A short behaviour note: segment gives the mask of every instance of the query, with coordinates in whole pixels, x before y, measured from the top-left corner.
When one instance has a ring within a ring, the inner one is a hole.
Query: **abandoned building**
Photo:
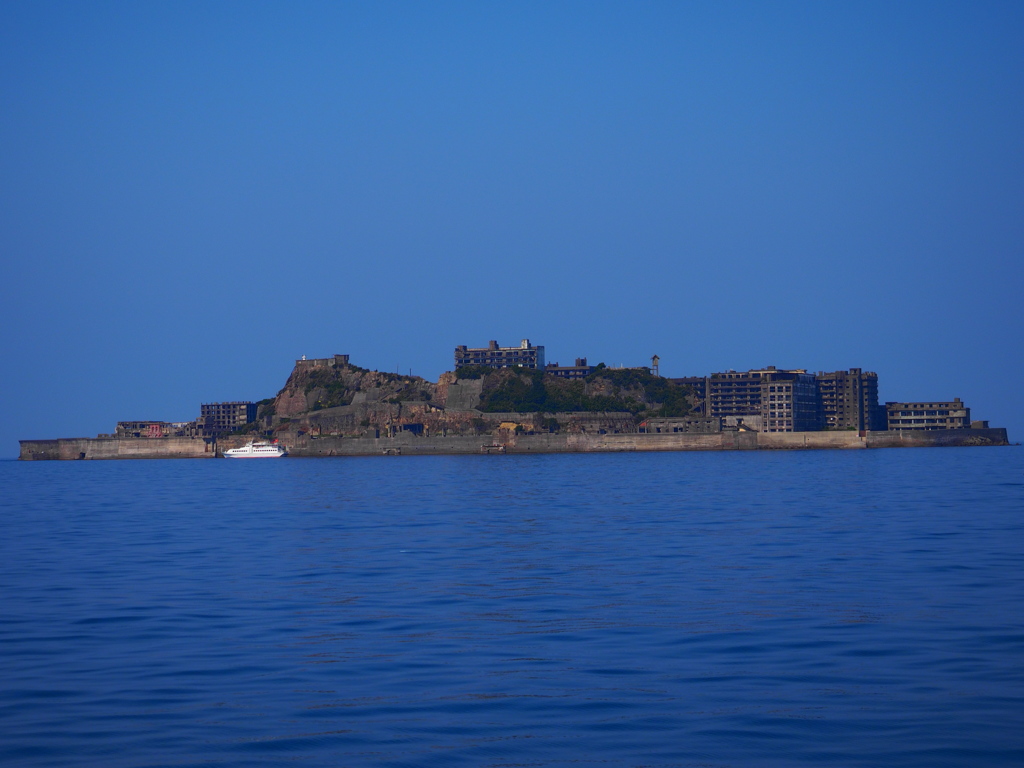
[[[253,402],[243,401],[228,402],[208,403],[201,404],[201,411],[198,423],[202,436],[219,436],[236,430],[255,420],[258,406]]]
[[[518,347],[499,347],[497,340],[491,340],[487,348],[472,348],[462,345],[455,347],[455,370],[468,366],[480,365],[495,368],[505,368],[518,367],[541,370],[545,368],[544,346],[531,346],[529,339],[523,339]]]
[[[885,409],[878,404],[878,374],[873,372],[865,372],[858,368],[852,368],[847,371],[819,372],[816,376],[821,402],[822,413],[825,428],[840,430],[883,430],[887,429]]]
[[[589,366],[587,362],[587,358],[576,358],[573,366],[560,366],[557,362],[547,364],[544,368],[544,373],[564,378],[575,379],[581,379],[590,375],[595,370],[594,366]]]
[[[889,430],[933,430],[967,428],[971,427],[970,409],[963,404],[958,397],[950,402],[887,402],[885,406]]]

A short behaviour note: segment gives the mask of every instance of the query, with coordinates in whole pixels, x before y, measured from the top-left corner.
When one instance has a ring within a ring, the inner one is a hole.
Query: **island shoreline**
[[[639,433],[613,434],[516,434],[497,438],[493,435],[465,436],[426,436],[408,435],[372,438],[301,435],[285,446],[292,457],[388,456],[631,452],[753,450],[849,450],[900,447],[1010,446],[1005,428],[965,429],[926,431],[871,431],[768,433],[749,431],[730,431],[707,434],[661,434]],[[221,458],[224,450],[244,444],[245,437],[233,436],[226,438],[66,438],[20,441],[20,460],[93,460],[167,458]]]

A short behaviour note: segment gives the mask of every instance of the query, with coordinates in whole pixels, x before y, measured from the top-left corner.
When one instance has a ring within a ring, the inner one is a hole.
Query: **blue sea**
[[[1019,766],[1024,764],[1024,451],[1013,447],[837,451],[290,459],[255,461],[0,462],[0,764],[15,766],[863,766]]]

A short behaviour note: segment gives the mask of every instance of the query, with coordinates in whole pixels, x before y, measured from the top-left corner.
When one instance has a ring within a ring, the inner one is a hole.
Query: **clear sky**
[[[984,2],[363,2],[8,2],[0,2],[0,248],[4,419],[0,423],[0,457],[17,455],[17,439],[96,435],[123,419],[187,420],[198,416],[199,403],[274,396],[298,357],[347,353],[361,366],[434,377],[451,367],[454,346],[530,340],[546,346],[549,361],[642,365],[657,352],[663,375],[680,376],[771,365],[826,370],[860,367],[879,372],[881,400],[963,398],[974,412],[1022,439],[1024,236],[1024,4]]]

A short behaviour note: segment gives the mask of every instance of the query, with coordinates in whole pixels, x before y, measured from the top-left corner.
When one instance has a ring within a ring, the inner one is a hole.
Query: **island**
[[[253,441],[273,441],[285,447],[291,457],[713,450],[807,449],[1009,445],[1006,430],[973,419],[961,399],[878,403],[877,374],[857,368],[812,374],[803,369],[764,368],[679,378],[661,377],[656,354],[650,367],[611,367],[576,357],[574,365],[546,364],[543,348],[524,339],[519,346],[455,347],[455,369],[441,375],[436,383],[417,376],[366,369],[351,363],[348,355],[296,360],[292,372],[276,396],[258,402],[238,401],[201,404],[199,418],[187,422],[120,421],[114,432],[93,437],[19,441],[21,460],[73,460],[147,458],[215,458]]]

